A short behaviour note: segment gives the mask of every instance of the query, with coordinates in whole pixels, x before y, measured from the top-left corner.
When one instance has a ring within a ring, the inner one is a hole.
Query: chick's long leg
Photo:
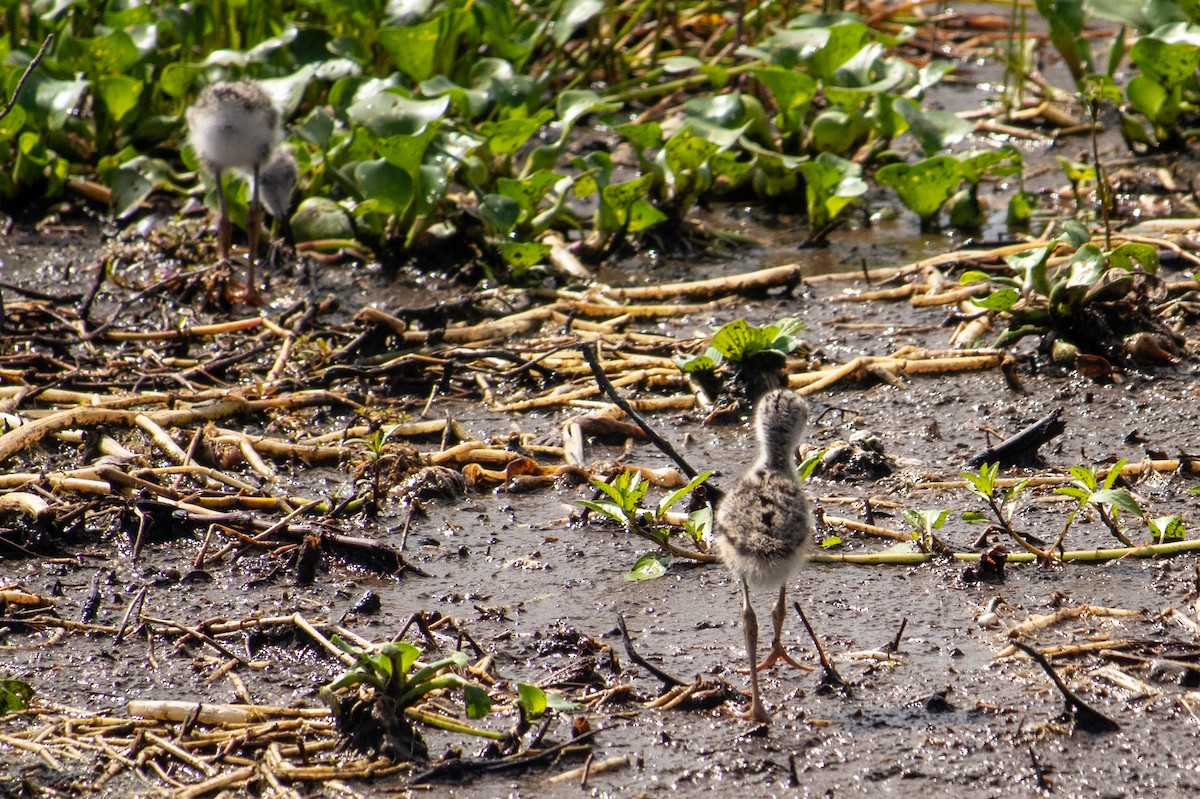
[[[229,217],[228,208],[224,192],[223,173],[221,169],[212,169],[216,185],[219,208],[217,236],[219,257],[223,260],[227,260],[230,254],[232,235],[231,223]]]
[[[772,616],[774,632],[772,647],[767,658],[756,666],[756,670],[762,670],[772,667],[777,661],[782,661],[795,668],[808,672],[814,670],[798,662],[787,653],[782,643],[782,628],[786,613],[786,587],[781,587],[775,604],[772,611]]]
[[[747,582],[744,578],[742,582],[743,596],[743,623],[748,660],[750,667],[750,675],[752,699],[748,718],[757,722],[770,723],[772,718],[762,703],[759,689],[758,670],[754,668],[758,633],[757,619],[750,602],[750,590]]]
[[[259,243],[263,214],[259,193],[260,179],[259,173],[260,167],[256,164],[253,170],[253,191],[247,219],[248,262],[246,288],[246,296],[248,301],[254,301],[258,296],[256,277],[256,270],[259,254]]]

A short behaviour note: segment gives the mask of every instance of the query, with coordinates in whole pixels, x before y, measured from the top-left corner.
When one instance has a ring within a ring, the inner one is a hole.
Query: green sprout
[[[678,529],[666,521],[667,512],[678,502],[691,494],[711,476],[711,471],[702,472],[685,485],[663,497],[653,509],[644,506],[643,501],[650,484],[637,471],[627,470],[608,483],[595,478],[590,482],[608,498],[604,499],[578,501],[586,508],[621,524],[630,532],[653,542],[660,548],[640,556],[627,576],[631,580],[653,579],[662,576],[675,556],[695,557],[695,553],[680,547],[671,540]],[[712,524],[712,509],[707,505],[688,514],[682,530],[694,546],[698,546],[710,536]]]
[[[342,676],[320,689],[320,695],[331,709],[340,729],[360,749],[374,748],[400,760],[422,759],[428,755],[428,748],[419,732],[412,725],[413,720],[449,731],[505,741],[505,734],[478,728],[419,710],[416,706],[431,692],[461,689],[468,719],[482,719],[491,711],[492,702],[486,690],[453,672],[468,665],[468,656],[460,651],[426,665],[419,663],[421,649],[404,642],[390,642],[366,649],[348,643],[335,636],[332,643],[357,660]],[[372,688],[370,692],[349,698],[338,697],[338,691],[361,686]]]

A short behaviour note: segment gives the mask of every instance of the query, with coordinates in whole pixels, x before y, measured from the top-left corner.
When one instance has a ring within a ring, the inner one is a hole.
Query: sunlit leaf
[[[468,681],[463,687],[464,693],[464,702],[468,717],[472,719],[478,719],[485,718],[491,710],[493,704],[486,690]]]
[[[665,574],[672,558],[669,553],[658,551],[645,553],[637,560],[625,579],[631,581],[639,581],[659,578]]]
[[[952,156],[937,156],[912,164],[891,164],[880,168],[876,174],[877,181],[894,189],[904,204],[924,220],[933,218],[958,187],[962,180],[961,164]]]

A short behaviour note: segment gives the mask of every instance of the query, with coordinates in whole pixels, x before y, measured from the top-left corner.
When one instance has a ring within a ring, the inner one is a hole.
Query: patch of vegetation
[[[1079,222],[1067,221],[1063,234],[1052,243],[1005,258],[1011,274],[999,275],[971,269],[960,277],[963,284],[987,282],[998,288],[972,302],[996,314],[1006,327],[995,346],[1009,346],[1027,336],[1039,336],[1048,347],[1059,341],[1071,348],[1059,358],[1074,362],[1073,351],[1101,357],[1116,365],[1130,364],[1124,338],[1140,331],[1159,331],[1167,342],[1173,337],[1153,316],[1150,293],[1159,264],[1157,249],[1147,244],[1129,241],[1107,251],[1091,241],[1091,234]]]
[[[604,257],[657,225],[679,226],[704,197],[733,192],[798,202],[809,213],[809,240],[819,244],[868,189],[863,166],[907,132],[932,156],[964,137],[970,126],[949,114],[921,109],[920,98],[950,70],[944,61],[918,68],[892,53],[914,30],[876,29],[854,14],[801,14],[790,19],[764,7],[745,28],[748,44],[731,57],[712,59],[701,55],[735,34],[727,25],[705,39],[690,33],[713,8],[684,3],[670,32],[642,25],[655,11],[644,3],[601,4],[592,0],[514,4],[501,0],[449,0],[409,14],[387,3],[221,4],[185,13],[172,4],[149,0],[117,6],[65,3],[9,9],[1,45],[3,84],[11,97],[42,42],[49,46],[0,124],[0,197],[10,202],[57,198],[69,189],[95,196],[106,192],[117,217],[130,218],[153,191],[185,195],[196,185],[197,160],[183,143],[183,110],[206,82],[248,75],[261,81],[290,121],[287,137],[300,165],[302,201],[296,227],[301,237],[354,238],[371,247],[413,254],[453,235],[479,249],[490,276],[511,281],[534,279],[552,246],[544,237],[554,230],[584,257]],[[606,142],[592,148],[575,133],[583,122],[607,124],[637,152],[637,168],[615,164]],[[629,113],[681,89],[690,95],[678,113],[626,124]],[[234,181],[232,217],[244,225],[246,181]],[[962,181],[987,170],[963,167]]]
[[[621,524],[630,532],[656,543],[659,549],[641,555],[627,576],[631,580],[653,579],[663,575],[676,556],[694,556],[695,552],[678,546],[675,541],[681,533],[689,540],[690,546],[704,552],[707,548],[707,541],[711,534],[713,511],[709,504],[688,513],[680,526],[668,523],[667,515],[671,508],[681,500],[688,497],[711,476],[712,472],[702,472],[687,484],[667,494],[652,509],[642,504],[650,484],[638,471],[626,470],[609,482],[597,479],[591,481],[592,485],[605,495],[606,499],[590,500],[579,500],[579,504],[591,511]]]

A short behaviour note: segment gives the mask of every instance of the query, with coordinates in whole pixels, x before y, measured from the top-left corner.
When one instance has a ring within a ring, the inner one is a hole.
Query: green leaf
[[[496,236],[503,237],[510,236],[520,219],[522,210],[520,204],[509,197],[499,194],[487,194],[479,204],[479,210],[480,216]]]
[[[818,87],[816,81],[806,73],[771,65],[752,71],[752,75],[766,87],[773,97],[777,106],[782,113],[796,112],[806,107],[816,94]]]
[[[720,149],[718,145],[695,136],[690,131],[684,130],[667,140],[665,145],[666,163],[671,172],[676,175],[686,171],[694,171],[700,168],[713,155]]]
[[[414,185],[409,173],[383,159],[362,161],[355,167],[354,176],[364,198],[373,202],[375,207],[384,213],[390,214],[402,218],[414,199]]]
[[[522,273],[526,270],[543,262],[552,249],[550,245],[537,242],[504,242],[501,247],[501,252],[504,259],[518,274]]]
[[[1130,50],[1130,58],[1139,68],[1144,75],[1160,84],[1168,90],[1193,77],[1200,64],[1200,48],[1195,41],[1196,34],[1190,29],[1194,27],[1181,23],[1176,23],[1139,39]]]
[[[594,512],[598,513],[626,526],[629,526],[630,518],[618,504],[613,502],[587,500],[579,499],[577,503]]]
[[[440,18],[434,18],[422,23],[406,27],[387,27],[379,29],[376,33],[376,39],[379,44],[389,55],[394,65],[412,80],[418,83],[431,77],[436,72],[438,50],[444,21]]]
[[[647,122],[645,123],[628,123],[616,126],[614,130],[629,141],[632,146],[640,152],[649,149],[661,147],[663,142],[663,133],[661,125],[656,122]]]
[[[668,216],[644,198],[638,198],[628,210],[628,220],[627,233],[635,234],[668,220]]]
[[[977,306],[990,310],[1006,312],[1011,310],[1020,299],[1020,293],[1012,288],[1003,288],[983,297],[974,298],[970,301]]]
[[[1137,516],[1144,516],[1143,511],[1126,489],[1102,489],[1092,494],[1089,501],[1093,504],[1117,507]]]
[[[546,692],[534,685],[523,683],[517,683],[518,695],[517,703],[524,711],[527,718],[531,720],[539,717],[545,713],[549,706]]]
[[[133,112],[137,109],[143,88],[143,82],[127,75],[104,75],[97,80],[97,93],[105,109],[115,125],[122,126],[126,124]]]
[[[989,522],[991,518],[977,511],[967,511],[962,513],[960,518],[965,522],[971,523],[984,522]]]
[[[830,535],[823,538],[820,543],[820,547],[823,549],[831,549],[841,545],[843,540],[837,536]]]
[[[1178,113],[1177,106],[1170,102],[1168,90],[1159,83],[1148,76],[1139,74],[1133,77],[1126,86],[1126,95],[1131,105],[1153,123],[1166,127],[1171,125]],[[1144,133],[1137,139],[1148,138]]]
[[[489,122],[480,126],[479,132],[485,139],[487,148],[496,155],[508,158],[528,142],[547,120],[541,115],[533,117],[509,119],[498,122]]]
[[[973,132],[974,124],[950,112],[934,110],[923,110],[915,101],[905,98],[899,98],[894,103],[894,107],[908,123],[909,131],[918,141],[927,156],[932,156],[963,140]]]
[[[802,482],[809,479],[828,451],[828,449],[819,451],[805,459],[797,468],[797,478]]]
[[[877,181],[894,189],[903,203],[924,220],[933,218],[962,182],[962,171],[960,161],[950,156],[936,156],[912,165],[902,164],[890,164],[879,169],[876,174]]]
[[[1150,518],[1147,523],[1152,533],[1153,540],[1157,543],[1163,543],[1171,541],[1183,541],[1186,537],[1186,529],[1182,517],[1178,515]]]
[[[636,562],[633,568],[626,576],[625,580],[636,581],[654,579],[664,576],[672,559],[668,552],[656,551],[644,554]]]
[[[1147,274],[1155,274],[1159,265],[1159,255],[1157,249],[1151,245],[1138,242],[1126,242],[1113,249],[1108,255],[1109,268],[1122,269],[1129,272],[1134,272],[1139,267]]]
[[[656,518],[661,518],[678,501],[691,493],[699,486],[705,482],[713,473],[712,471],[706,471],[700,473],[693,478],[684,486],[674,491],[663,498],[658,504],[655,511]]]
[[[712,339],[711,346],[726,358],[736,362],[744,360],[748,350],[755,342],[760,340],[759,330],[748,323],[743,319],[737,319],[721,327]]]
[[[555,18],[552,27],[552,38],[556,46],[561,48],[579,28],[587,23],[603,11],[604,5],[601,0],[567,0]]]
[[[1128,459],[1121,459],[1108,470],[1103,484],[1103,488],[1107,489],[1111,488],[1122,475],[1124,466],[1128,463]]]
[[[397,136],[411,137],[423,133],[430,127],[437,128],[445,116],[451,99],[445,96],[430,100],[414,100],[391,91],[382,91],[355,102],[345,111],[349,119],[356,124],[364,126],[381,139]]]
[[[0,714],[18,713],[28,709],[30,701],[35,694],[35,690],[26,682],[10,678],[2,678],[0,682]]]
[[[472,719],[480,719],[486,717],[492,709],[492,701],[486,690],[470,682],[466,682],[463,687],[464,693],[464,702],[468,717]]]

